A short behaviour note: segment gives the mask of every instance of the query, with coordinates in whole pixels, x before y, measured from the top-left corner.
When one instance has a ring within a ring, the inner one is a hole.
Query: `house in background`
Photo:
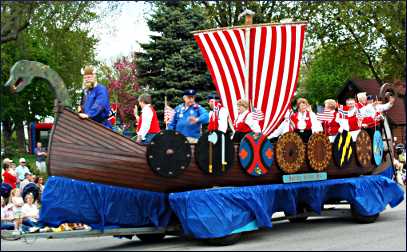
[[[406,123],[405,96],[401,97],[397,97],[394,106],[389,110],[386,113],[392,132],[394,139],[395,144],[401,143],[405,145],[406,137],[405,139]],[[338,100],[340,104],[345,104],[346,98],[351,97],[355,97],[356,99],[356,94],[360,92],[365,92],[369,95],[379,96],[380,89],[380,85],[375,79],[365,80],[359,80],[353,79],[348,81],[342,90],[338,95]],[[400,83],[397,87],[399,93],[405,94],[405,81]]]

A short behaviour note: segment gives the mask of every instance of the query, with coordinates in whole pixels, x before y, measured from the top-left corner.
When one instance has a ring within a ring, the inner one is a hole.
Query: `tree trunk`
[[[17,143],[18,151],[22,156],[22,154],[26,154],[25,141],[24,126],[23,122],[16,122],[16,127]]]
[[[10,120],[4,120],[6,121],[2,121],[3,129],[3,133],[2,131],[3,137],[2,135],[3,139],[4,146],[5,156],[12,156],[13,152],[11,136],[12,136],[12,124]]]

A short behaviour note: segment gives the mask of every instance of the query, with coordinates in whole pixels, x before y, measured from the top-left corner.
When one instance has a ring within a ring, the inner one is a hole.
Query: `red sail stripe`
[[[261,78],[263,70],[264,59],[266,47],[265,47],[267,35],[267,27],[261,27],[259,28],[261,31],[260,46],[259,51],[259,61],[255,86],[255,94],[259,94],[261,82]],[[255,95],[254,98],[254,104],[258,105],[257,104],[259,95]]]
[[[289,57],[289,68],[287,74],[286,84],[284,83],[280,86],[286,86],[284,93],[283,99],[277,99],[281,105],[280,110],[277,114],[276,120],[268,125],[268,128],[264,129],[264,134],[270,134],[281,122],[290,102],[295,89],[292,88],[292,82],[295,63],[295,52],[297,40],[296,39],[296,26],[290,26],[288,31],[291,36],[291,44],[286,46],[290,46]]]
[[[235,95],[235,92],[231,93],[230,91],[230,87],[234,85],[230,83],[229,84],[225,72],[225,70],[222,65],[221,61],[217,52],[213,43],[214,41],[210,39],[208,34],[204,34],[207,44],[208,44],[213,55],[215,60],[215,62],[214,66],[219,70],[222,86],[226,95],[226,102],[227,108],[233,108],[233,104],[232,102],[231,95]],[[229,112],[231,116],[231,118],[235,118],[235,114]],[[223,98],[221,102],[224,102]]]
[[[275,59],[276,52],[277,48],[277,35],[276,26],[272,26],[272,34],[271,36],[272,42],[270,50],[270,59],[269,64],[267,69],[266,86],[263,94],[269,94],[271,89],[272,78],[274,66],[276,64]],[[268,105],[266,100],[263,100],[261,108],[265,113]],[[266,95],[264,95],[262,99],[267,99]]]
[[[244,90],[244,83],[245,79],[244,72],[244,59],[243,55],[241,55],[243,59],[242,65],[241,63],[238,55],[237,48],[239,46],[234,44],[230,34],[228,33],[230,32],[224,32],[225,37],[229,45],[233,55],[233,57],[236,61],[237,67],[239,72],[240,78],[242,81],[242,87]],[[236,98],[240,99],[243,98],[240,96],[240,92],[236,94],[239,96]],[[238,39],[236,40],[241,43],[243,42]],[[234,36],[236,37],[234,38],[240,38],[238,37]],[[239,51],[242,52],[242,51],[243,50]]]
[[[280,98],[280,93],[281,89],[284,71],[286,56],[286,33],[285,26],[283,26],[281,30],[281,45],[279,67],[277,75],[277,81],[275,86],[275,90],[272,97],[269,97],[268,103],[271,108],[271,116],[272,116],[268,122],[265,122],[265,124],[270,125],[278,114],[277,113],[276,115],[278,103],[280,102],[279,96]],[[280,101],[283,102],[285,101]]]
[[[234,60],[234,58],[232,57],[225,57],[225,55],[229,54],[226,49],[224,44],[223,44],[218,32],[213,33],[215,40],[212,41],[214,45],[216,45],[221,51],[224,56],[224,57],[226,65],[226,68],[224,68],[224,72],[229,71],[229,74],[227,74],[231,77],[231,81],[229,78],[227,79],[229,87],[230,87],[229,93],[233,93],[235,94],[237,93],[239,89],[239,85],[238,81],[236,77],[239,73],[234,71],[232,64],[231,59]],[[238,100],[234,101],[232,97],[231,99],[230,97],[231,102],[234,103]],[[222,67],[224,67],[223,64]],[[233,88],[233,89],[230,88],[234,87]],[[234,92],[231,91],[235,90],[234,91]]]

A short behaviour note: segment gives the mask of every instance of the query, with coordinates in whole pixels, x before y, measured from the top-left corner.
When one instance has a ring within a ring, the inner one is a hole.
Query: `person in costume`
[[[361,92],[357,94],[357,101],[358,101],[355,106],[360,110],[362,108],[367,105],[367,96],[366,92]]]
[[[87,66],[83,69],[82,73],[84,77],[84,81],[85,95],[83,105],[83,112],[79,113],[79,117],[83,119],[89,118],[99,123],[103,124],[106,128],[113,129],[108,119],[111,110],[109,100],[109,96],[107,88],[103,84],[98,84],[96,78],[95,69],[91,66]]]
[[[390,95],[389,102],[385,104],[380,104],[377,100],[375,103],[373,95],[369,95],[368,97],[367,95],[367,103],[364,107],[360,108],[360,113],[362,117],[362,122],[361,126],[372,136],[373,136],[375,130],[380,128],[380,125],[383,118],[382,117],[382,112],[384,112],[392,108],[393,104],[394,106],[395,98],[391,96]]]
[[[144,144],[150,143],[152,139],[156,134],[160,132],[160,128],[158,118],[155,110],[151,104],[151,96],[148,94],[143,94],[138,97],[138,102],[142,110],[141,113],[141,117],[135,114],[137,125],[137,138],[136,142]]]
[[[201,134],[201,130],[202,124],[207,124],[209,120],[209,116],[207,111],[200,105],[195,102],[196,91],[192,89],[189,89],[184,91],[183,97],[184,103],[180,104],[174,109],[175,113],[167,127],[167,129],[176,131],[182,134],[187,138],[190,143],[197,143],[198,140]]]
[[[241,99],[237,102],[238,111],[238,115],[234,123],[235,133],[233,139],[235,142],[240,143],[240,142],[245,135],[250,132],[259,133],[261,133],[261,129],[258,121],[253,118],[253,114],[249,111],[249,105],[248,101]]]
[[[299,98],[297,101],[297,111],[291,117],[292,126],[291,131],[297,132],[301,137],[305,143],[308,142],[309,137],[314,133],[323,131],[322,125],[318,120],[316,114],[312,111],[310,106],[308,102],[305,98]]]
[[[328,99],[324,101],[324,112],[320,114],[317,114],[317,118],[322,124],[324,131],[324,133],[328,136],[331,143],[333,143],[337,134],[338,134],[340,128],[341,116],[336,110],[337,104],[335,100],[331,99]]]
[[[219,95],[218,97],[217,94],[212,94],[207,97],[208,99],[208,103],[211,109],[209,113],[209,118],[208,131],[210,132],[218,130],[224,132],[225,134],[228,128],[228,112],[226,108],[222,106],[222,104],[219,99]]]
[[[284,116],[284,120],[281,123],[268,137],[272,143],[277,142],[279,136],[283,135],[285,133],[290,131],[290,118],[293,113],[294,113],[291,107],[291,105],[289,105],[289,107],[286,112]]]
[[[353,142],[354,140],[355,142],[360,131],[361,125],[361,115],[359,110],[356,105],[356,102],[354,98],[347,98],[346,101],[346,106],[340,105],[338,110],[342,115],[340,122],[340,127],[339,132],[343,132],[343,130],[347,131],[351,134]]]

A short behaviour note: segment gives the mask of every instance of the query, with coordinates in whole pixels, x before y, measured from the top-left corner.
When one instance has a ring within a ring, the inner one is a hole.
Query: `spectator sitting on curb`
[[[1,195],[1,230],[14,230],[14,224],[13,219],[14,221],[13,210],[13,205],[11,204],[7,204],[6,200]]]
[[[20,188],[19,188],[22,193],[23,191],[25,186],[29,184],[29,183],[33,183],[34,179],[33,180],[33,175],[29,172],[28,172],[24,174],[24,180],[20,182]]]

